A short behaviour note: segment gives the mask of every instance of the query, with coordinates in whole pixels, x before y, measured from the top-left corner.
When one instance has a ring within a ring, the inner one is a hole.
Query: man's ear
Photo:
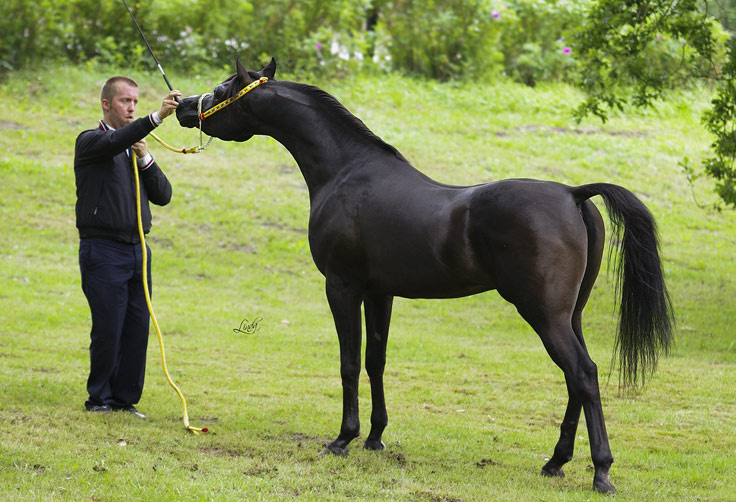
[[[110,110],[110,102],[106,99],[102,99],[101,102],[101,106],[104,112],[109,112]]]
[[[248,72],[243,66],[240,61],[239,56],[236,61],[236,67],[238,78],[245,84],[250,84],[254,79],[250,76]]]
[[[275,74],[276,68],[276,62],[273,56],[270,62],[261,72],[262,75],[270,79],[273,79]]]

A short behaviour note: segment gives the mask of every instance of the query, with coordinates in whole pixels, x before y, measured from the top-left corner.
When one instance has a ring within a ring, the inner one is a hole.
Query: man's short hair
[[[128,77],[124,76],[113,76],[106,81],[102,88],[101,93],[101,101],[106,99],[109,103],[113,98],[117,90],[117,85],[121,82],[137,88],[138,84],[132,79]]]

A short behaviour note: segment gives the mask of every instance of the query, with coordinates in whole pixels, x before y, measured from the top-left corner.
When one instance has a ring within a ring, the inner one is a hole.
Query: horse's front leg
[[[338,278],[328,276],[326,287],[327,297],[333,316],[339,341],[340,353],[341,376],[343,391],[343,412],[341,429],[337,439],[330,443],[324,453],[330,452],[345,457],[348,453],[347,445],[358,435],[360,431],[358,397],[358,382],[360,370],[361,339],[362,339],[360,306],[363,299],[363,291],[348,282]]]
[[[368,295],[365,300],[366,334],[366,369],[370,379],[372,403],[371,424],[371,431],[364,444],[365,449],[376,450],[382,450],[386,448],[381,438],[388,421],[385,403],[383,380],[383,376],[386,358],[386,348],[393,301],[393,296],[373,295]]]

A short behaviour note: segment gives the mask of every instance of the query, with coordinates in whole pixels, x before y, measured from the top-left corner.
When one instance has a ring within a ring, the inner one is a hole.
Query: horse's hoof
[[[604,494],[614,494],[616,491],[615,487],[612,485],[607,475],[605,478],[600,478],[598,477],[594,478],[593,489],[598,492]]]
[[[557,477],[564,478],[565,476],[561,466],[555,466],[551,460],[544,465],[541,471],[541,476],[553,477]]]
[[[386,450],[386,446],[384,442],[380,440],[377,441],[369,439],[365,441],[364,445],[364,449],[375,451],[382,451]]]
[[[342,448],[333,444],[330,444],[323,450],[318,454],[321,456],[332,454],[333,455],[341,457],[348,457],[348,447]]]
[[[549,468],[551,469],[542,468],[542,472],[540,472],[541,475],[550,478],[563,478],[565,477],[565,473],[560,469],[555,469]]]

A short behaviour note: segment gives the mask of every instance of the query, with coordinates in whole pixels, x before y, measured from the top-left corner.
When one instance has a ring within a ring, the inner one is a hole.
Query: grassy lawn
[[[288,153],[272,139],[259,137],[244,144],[217,142],[204,154],[185,156],[166,151],[149,139],[149,147],[173,183],[175,197],[169,207],[154,208],[153,249],[154,306],[165,337],[170,372],[187,397],[192,425],[210,427],[211,433],[194,437],[182,429],[180,402],[162,374],[154,332],[150,344],[146,387],[139,408],[150,417],[144,422],[119,414],[92,417],[84,411],[90,323],[88,308],[80,287],[74,209],[73,149],[76,135],[100,119],[98,92],[105,77],[125,70],[93,67],[52,67],[39,74],[16,74],[0,86],[0,383],[0,500],[143,501],[215,500],[578,501],[599,499],[590,489],[593,475],[584,418],[579,429],[576,454],[563,479],[542,478],[538,473],[555,444],[567,400],[564,379],[529,326],[494,292],[456,300],[396,300],[388,352],[386,391],[389,420],[385,453],[363,452],[357,439],[347,459],[316,455],[338,433],[341,411],[338,347],[320,273],[312,264],[307,241],[308,196],[302,177]],[[604,266],[583,318],[588,348],[599,367],[604,411],[615,461],[610,473],[620,501],[732,501],[736,455],[736,275],[732,257],[736,239],[736,213],[698,210],[677,162],[686,156],[698,162],[710,142],[697,121],[707,99],[701,92],[675,97],[655,111],[615,117],[607,124],[571,121],[571,111],[581,96],[563,85],[530,89],[508,84],[440,84],[395,77],[313,82],[331,93],[428,176],[447,183],[470,184],[510,177],[531,177],[576,184],[604,181],[626,186],[642,198],[659,222],[667,278],[677,315],[677,345],[641,394],[621,394],[610,365],[615,325],[613,283]],[[134,73],[142,88],[139,116],[157,108],[166,88],[155,74]],[[228,74],[225,70],[206,76],[168,75],[187,95],[208,91]],[[198,141],[195,131],[180,129],[172,117],[156,132],[173,145],[190,146]],[[367,376],[360,377],[363,433],[367,434],[371,404]],[[234,333],[244,319],[262,318],[255,334]],[[698,201],[715,199],[705,181],[696,187]]]

